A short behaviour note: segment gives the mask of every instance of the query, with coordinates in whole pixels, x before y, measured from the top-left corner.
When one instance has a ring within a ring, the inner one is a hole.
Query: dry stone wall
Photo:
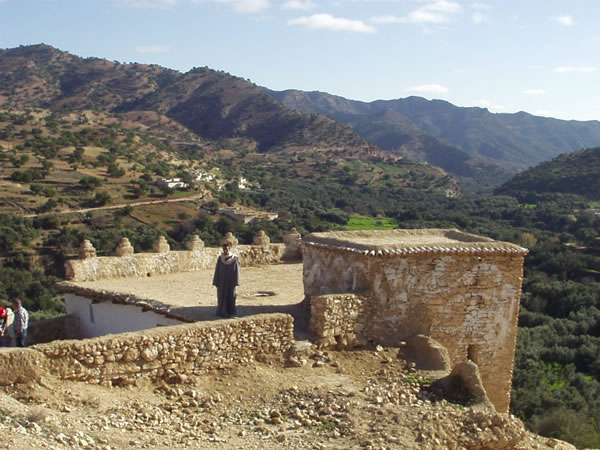
[[[140,378],[145,377],[155,382],[160,380],[173,381],[183,381],[187,375],[205,373],[229,366],[246,364],[254,360],[265,358],[279,358],[289,350],[293,341],[293,318],[285,314],[270,314],[217,322],[200,322],[167,327],[161,327],[134,333],[127,333],[77,341],[58,341],[0,353],[0,383],[9,384],[26,379],[38,379],[46,373],[65,379],[112,385],[125,385],[134,383]]]
[[[525,250],[495,247],[487,243],[488,248],[475,249],[404,251],[393,253],[348,250],[325,245],[303,245],[305,295],[311,299],[311,330],[323,343],[338,344],[344,340],[351,340],[354,334],[358,342],[367,340],[390,345],[397,345],[408,337],[421,334],[431,337],[446,347],[452,366],[469,359],[478,364],[483,382],[491,400],[499,411],[507,411],[509,406]]]
[[[341,349],[366,344],[368,338],[371,334],[369,329],[373,313],[371,298],[367,295],[350,294],[332,294],[312,297],[310,304],[311,311],[310,320],[310,329],[318,339],[318,346],[323,347],[336,346]]]

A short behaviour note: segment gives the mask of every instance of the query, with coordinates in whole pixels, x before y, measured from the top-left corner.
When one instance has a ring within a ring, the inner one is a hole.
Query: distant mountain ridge
[[[379,188],[436,191],[449,195],[459,195],[459,182],[439,167],[410,160],[385,151],[361,137],[349,126],[329,117],[296,111],[281,104],[248,80],[204,67],[183,73],[158,66],[133,63],[125,64],[97,58],[82,58],[43,44],[0,50],[0,111],[5,113],[4,123],[0,123],[0,149],[9,153],[29,153],[30,135],[55,140],[51,146],[40,138],[35,143],[44,149],[48,167],[74,151],[69,127],[86,135],[83,146],[100,146],[102,151],[117,153],[127,151],[130,159],[135,157],[146,172],[175,172],[198,162],[207,166],[220,165],[226,170],[262,177],[271,176],[298,179],[309,184],[318,182]],[[106,144],[87,135],[100,136],[108,143],[117,136],[125,136],[126,145]],[[158,152],[163,154],[164,171],[150,165],[150,161]],[[18,156],[27,158],[32,169],[38,169],[39,157],[31,153]],[[5,164],[6,178],[13,177],[16,167]],[[141,155],[136,153],[142,146],[147,154]]]
[[[122,64],[98,58],[82,58],[42,44],[0,51],[0,107],[22,109],[38,107],[58,112],[78,111],[88,109],[117,113],[151,110],[178,121],[203,138],[214,140],[232,138],[253,139],[261,152],[284,146],[332,146],[366,150],[371,146],[351,129],[325,116],[315,117],[286,108],[263,93],[261,89],[241,78],[206,68],[199,68],[183,73],[155,65],[135,64]]]
[[[503,194],[512,195],[522,199],[545,193],[557,193],[581,195],[591,200],[600,200],[600,147],[597,147],[561,155],[519,174],[496,190],[496,194]]]
[[[524,113],[512,114],[492,114],[481,108],[461,108],[440,100],[429,101],[419,97],[366,103],[318,92],[287,91],[277,92],[259,87],[244,79],[207,68],[196,68],[184,73],[154,65],[119,63],[97,58],[82,58],[43,44],[0,50],[0,109],[25,111],[32,108],[41,108],[59,116],[89,110],[112,114],[155,139],[198,157],[208,157],[224,149],[237,158],[249,153],[280,155],[278,164],[294,165],[308,178],[318,162],[328,161],[336,165],[350,161],[386,161],[396,164],[404,158],[427,163],[414,166],[414,170],[433,173],[439,167],[480,191],[496,186],[521,170],[562,153],[600,145],[600,121],[580,122],[541,118]],[[445,176],[442,170],[433,176]]]
[[[421,153],[417,159],[436,164],[458,175],[464,175],[465,167],[456,161],[462,161],[472,167],[488,164],[492,168],[501,168],[513,173],[552,158],[562,153],[600,145],[600,121],[579,122],[540,117],[523,112],[512,114],[494,114],[483,108],[472,107],[462,108],[441,100],[428,100],[418,97],[390,100],[380,100],[369,103],[351,100],[321,92],[305,92],[296,90],[276,91],[265,91],[286,106],[305,112],[327,115],[351,126],[366,139],[387,150],[402,154]],[[430,135],[429,142],[418,142],[426,135]]]

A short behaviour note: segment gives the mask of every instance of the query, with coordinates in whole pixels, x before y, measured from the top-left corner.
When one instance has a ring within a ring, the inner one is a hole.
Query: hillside
[[[269,94],[288,107],[301,111],[326,115],[353,126],[361,136],[387,150],[393,150],[400,154],[410,154],[411,148],[422,155],[420,159],[439,165],[454,174],[464,176],[474,176],[464,167],[480,167],[487,164],[487,170],[493,170],[492,175],[500,180],[508,173],[513,173],[566,152],[600,145],[600,121],[578,122],[539,117],[522,112],[514,114],[493,114],[484,108],[462,108],[440,100],[429,101],[418,96],[386,101],[380,100],[369,103],[350,100],[324,93],[292,90],[277,92],[266,90]],[[426,134],[438,139],[419,144],[419,134]],[[383,114],[387,119],[384,123],[380,119]]]
[[[157,66],[122,64],[95,58],[84,59],[45,45],[34,45],[0,51],[0,111],[5,111],[0,118],[0,187],[4,200],[2,211],[31,213],[85,208],[99,204],[121,204],[162,195],[148,186],[161,177],[184,177],[190,185],[189,171],[222,170],[219,182],[223,185],[247,173],[254,174],[255,187],[267,175],[313,180],[322,179],[329,183],[354,183],[367,186],[394,186],[457,193],[458,183],[439,168],[405,159],[379,149],[358,136],[351,128],[327,117],[294,111],[283,106],[246,80],[206,68],[196,68],[184,74]],[[86,176],[104,180],[91,188],[79,184]],[[207,188],[196,183],[193,188]]]
[[[520,198],[526,198],[547,193],[559,193],[580,195],[594,201],[600,200],[600,147],[598,147],[561,155],[519,174],[496,190],[498,194],[511,195]]]
[[[155,65],[133,64],[121,64],[97,58],[81,58],[42,44],[0,51],[0,107],[7,109],[43,108],[58,113],[92,110],[113,113],[151,110],[179,122],[201,137],[213,140],[232,138],[247,138],[254,141],[260,150],[266,151],[274,147],[287,145],[367,148],[367,144],[348,128],[325,117],[310,116],[286,109],[266,95],[257,87],[246,80],[206,68],[194,69],[184,74]]]

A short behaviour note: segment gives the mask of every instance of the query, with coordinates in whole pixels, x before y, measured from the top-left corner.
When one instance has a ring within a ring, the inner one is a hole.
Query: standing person
[[[14,313],[13,329],[15,334],[17,347],[26,347],[26,341],[28,325],[28,313],[22,305],[20,298],[15,298],[12,302]]]
[[[6,308],[0,306],[0,347],[6,346],[5,335],[6,335],[6,331],[8,320],[8,313],[6,309]]]
[[[223,252],[218,258],[213,279],[213,285],[217,287],[217,296],[218,300],[217,309],[217,315],[223,317],[236,317],[236,287],[240,285],[240,280],[239,276],[240,270],[239,260],[236,255],[231,253],[231,243],[226,241],[222,246]]]

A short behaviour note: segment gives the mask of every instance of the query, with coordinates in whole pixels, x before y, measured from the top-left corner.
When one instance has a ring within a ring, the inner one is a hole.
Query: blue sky
[[[412,95],[446,100],[459,106],[483,106],[494,112],[526,111],[533,114],[573,120],[600,120],[600,0],[503,0],[473,1],[451,0],[0,0],[0,49],[42,42],[83,57],[98,57],[116,61],[155,64],[185,72],[194,67],[206,66],[236,75],[275,90],[292,89],[317,90],[361,101],[402,98]]]

